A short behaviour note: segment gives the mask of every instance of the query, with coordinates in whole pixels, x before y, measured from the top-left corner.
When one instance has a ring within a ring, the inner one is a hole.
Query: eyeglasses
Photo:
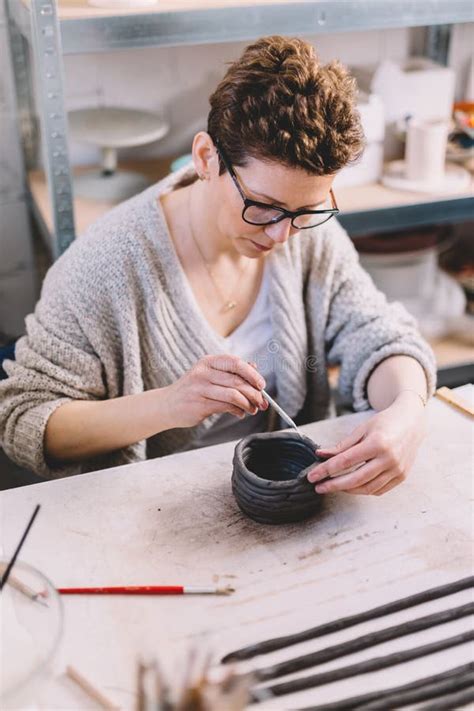
[[[320,210],[306,210],[290,211],[278,206],[253,200],[246,196],[230,163],[225,156],[221,147],[217,141],[214,141],[217,150],[238,191],[241,196],[244,203],[244,207],[242,213],[242,218],[246,223],[254,225],[267,225],[277,223],[287,218],[291,218],[291,225],[297,230],[307,229],[320,226],[339,213],[339,209],[332,189],[329,192],[329,197],[327,200],[328,207]]]

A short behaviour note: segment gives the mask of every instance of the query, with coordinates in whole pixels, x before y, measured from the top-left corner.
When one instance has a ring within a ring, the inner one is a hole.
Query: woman
[[[357,411],[373,407],[377,412],[335,448],[322,452],[333,457],[310,473],[317,490],[382,494],[404,479],[423,434],[423,408],[434,387],[435,367],[431,351],[417,333],[413,319],[398,305],[388,305],[359,265],[352,243],[334,218],[338,211],[332,184],[338,170],[361,155],[363,140],[352,80],[338,62],[321,67],[311,46],[302,40],[268,36],[249,46],[228,71],[212,96],[207,132],[198,132],[193,141],[193,164],[111,211],[68,249],[49,271],[35,313],[27,318],[27,335],[17,344],[16,361],[6,365],[9,377],[1,386],[0,433],[5,452],[13,459],[45,476],[54,477],[130,462],[239,437],[250,432],[277,427],[261,392],[264,386],[299,424],[330,415],[327,364],[340,363],[340,391],[352,399]]]

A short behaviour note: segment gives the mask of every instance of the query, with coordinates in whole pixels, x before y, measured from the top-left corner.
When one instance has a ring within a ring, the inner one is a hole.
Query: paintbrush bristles
[[[225,587],[216,589],[216,594],[225,595],[229,595],[235,592],[235,588],[231,586],[227,586]]]
[[[165,683],[156,659],[146,663],[140,658],[137,663],[137,688],[136,711],[146,711],[151,708],[155,711],[172,711],[172,706],[169,695],[170,691],[168,685]]]
[[[145,711],[149,709],[156,711],[243,711],[247,706],[250,695],[250,687],[255,680],[253,676],[237,676],[231,669],[218,679],[212,681],[210,672],[212,657],[211,652],[202,656],[195,647],[189,651],[185,661],[181,685],[171,693],[171,689],[159,672],[157,662],[153,661],[144,664],[140,659],[137,666],[137,691],[135,711]],[[156,675],[154,684],[147,684],[147,674],[149,682],[152,674]]]

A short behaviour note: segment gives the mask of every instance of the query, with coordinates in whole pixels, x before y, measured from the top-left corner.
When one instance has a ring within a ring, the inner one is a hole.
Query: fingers
[[[369,421],[356,428],[350,435],[332,448],[317,450],[317,454],[328,459],[313,468],[308,475],[308,480],[316,484],[315,490],[319,493],[326,493],[338,491],[345,491],[353,494],[372,495],[379,496],[386,493],[405,480],[411,460],[417,433],[410,430],[410,422],[400,424],[398,412],[397,417],[389,412],[385,411],[376,415]]]
[[[190,397],[195,404],[197,422],[201,421],[211,415],[217,413],[228,412],[240,418],[248,414],[254,415],[260,410],[266,410],[268,406],[261,393],[265,385],[265,380],[252,365],[233,355],[204,355],[182,379],[182,389],[189,394],[186,400],[188,406]]]
[[[258,408],[243,394],[238,389],[217,385],[209,384],[204,395],[206,399],[224,403],[228,406],[239,409],[242,414],[248,413],[254,415],[258,412]]]
[[[329,477],[333,477],[352,470],[373,458],[377,452],[374,447],[370,442],[364,441],[347,450],[335,455],[323,462],[319,464],[309,472],[307,477],[310,482],[316,482]]]
[[[362,487],[376,479],[382,473],[383,468],[378,460],[372,460],[351,473],[339,476],[332,479],[328,479],[316,485],[315,489],[318,494],[323,494],[339,491],[350,491],[351,493],[356,489]]]
[[[214,400],[208,398],[204,398],[204,402],[206,403],[207,407],[207,411],[206,416],[217,414],[228,413],[240,419],[242,419],[246,416],[246,412],[240,408],[229,403],[230,402],[225,402]]]
[[[389,483],[374,492],[374,496],[380,496],[388,492],[394,488],[404,482],[404,477],[394,476]]]
[[[348,449],[361,441],[365,433],[365,429],[358,427],[347,437],[342,440],[333,447],[327,448],[320,447],[316,452],[324,456],[334,456]]]
[[[355,495],[369,495],[380,496],[386,493],[400,484],[404,481],[404,477],[400,476],[397,469],[391,469],[387,471],[380,471],[380,467],[374,464],[372,467],[368,465],[356,473],[349,475],[339,477],[333,480],[319,484],[315,487],[317,494],[329,493],[337,491],[349,493]]]
[[[209,377],[211,383],[225,387],[235,389],[241,392],[247,399],[251,403],[260,410],[265,410],[268,408],[268,404],[259,390],[258,391],[239,375],[225,371],[215,369],[211,369]]]
[[[363,486],[351,489],[349,493],[359,495],[370,495],[379,496],[389,491],[398,485],[403,482],[403,477],[397,476],[396,471],[392,470],[381,474],[370,482]]]
[[[225,371],[239,375],[243,379],[259,391],[265,387],[265,380],[254,367],[237,356],[224,354],[226,355],[221,355],[207,356],[204,360],[210,367],[220,371]]]

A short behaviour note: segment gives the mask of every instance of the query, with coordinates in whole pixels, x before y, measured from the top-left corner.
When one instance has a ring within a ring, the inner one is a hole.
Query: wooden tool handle
[[[100,691],[89,681],[72,666],[67,666],[66,671],[66,675],[73,681],[92,699],[99,704],[102,709],[109,711],[120,711],[120,707],[114,704]]]
[[[474,418],[474,409],[461,400],[450,388],[446,387],[440,387],[436,392],[436,396],[442,400],[448,403],[465,414],[467,414]]]

